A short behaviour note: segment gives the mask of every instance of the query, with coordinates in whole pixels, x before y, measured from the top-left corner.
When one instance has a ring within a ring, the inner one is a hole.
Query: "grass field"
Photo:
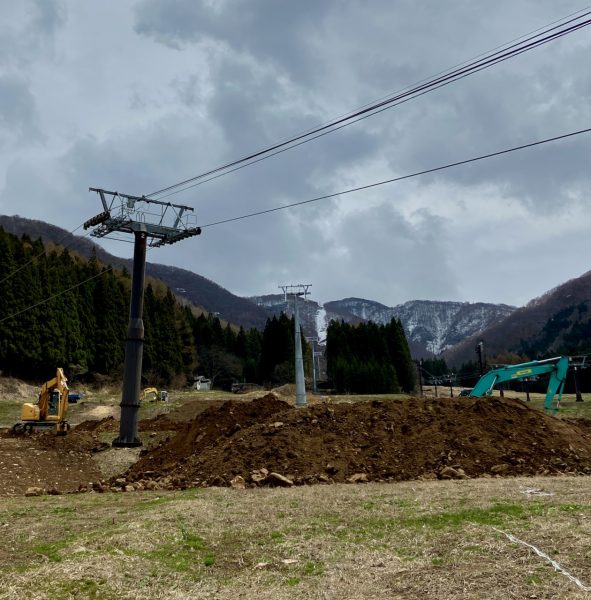
[[[439,598],[585,598],[586,593],[529,548],[504,536],[506,532],[541,549],[585,584],[591,583],[591,479],[565,478],[502,479],[323,486],[283,489],[240,490],[213,488],[161,493],[95,494],[3,499],[0,518],[3,543],[0,549],[0,598],[93,598],[102,600],[153,598]]]
[[[414,481],[394,484],[334,485],[273,489],[199,488],[180,492],[145,492],[1,498],[0,511],[0,598],[54,599],[81,598],[107,600],[158,598],[167,599],[204,598],[325,598],[329,599],[402,598],[468,599],[473,598],[587,598],[590,594],[520,541],[536,546],[585,585],[591,585],[591,477],[557,477],[553,478],[501,478],[455,481]],[[118,408],[120,399],[116,390],[89,393],[84,402],[71,408],[73,421]],[[142,405],[141,419],[202,399],[249,398],[226,393],[171,393],[171,403],[147,402]],[[591,400],[580,403],[566,395],[561,414],[568,416],[591,416]],[[0,422],[11,425],[23,399],[4,397],[0,403]],[[331,397],[331,402],[368,400],[358,396]],[[544,395],[532,395],[532,405],[542,409]]]

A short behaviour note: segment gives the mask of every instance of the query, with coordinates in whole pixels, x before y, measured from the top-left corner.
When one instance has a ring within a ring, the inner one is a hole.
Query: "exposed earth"
[[[197,486],[226,486],[243,487],[421,479],[445,479],[521,475],[591,474],[591,425],[585,420],[572,421],[547,415],[513,398],[417,398],[316,404],[300,409],[270,393],[252,400],[190,401],[168,414],[139,422],[144,449],[124,454],[107,443],[118,432],[118,422],[112,417],[81,422],[64,438],[45,432],[16,437],[8,429],[0,432],[0,495],[22,495],[31,487],[38,488],[37,493],[60,493],[92,489],[96,491],[187,488]]]

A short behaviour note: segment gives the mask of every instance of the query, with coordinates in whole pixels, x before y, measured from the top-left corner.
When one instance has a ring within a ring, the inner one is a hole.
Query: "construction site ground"
[[[557,418],[543,413],[539,396],[529,404],[515,398],[311,397],[307,408],[295,408],[292,387],[240,395],[211,392],[171,392],[169,402],[145,402],[140,413],[141,448],[114,449],[109,442],[118,434],[118,390],[86,390],[82,402],[71,407],[72,432],[62,438],[46,432],[16,437],[7,429],[34,388],[7,381],[0,406],[0,486],[0,527],[6,543],[0,548],[0,598],[233,598],[237,597],[310,598],[500,598],[583,598],[591,581],[591,479],[591,422],[587,418],[588,405],[567,397]],[[530,547],[535,547],[573,575],[569,578]]]

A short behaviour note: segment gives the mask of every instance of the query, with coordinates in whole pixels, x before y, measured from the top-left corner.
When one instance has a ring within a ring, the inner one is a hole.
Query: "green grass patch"
[[[17,400],[7,399],[0,399],[0,427],[11,427],[20,420],[21,407],[24,402],[30,402],[30,399]]]
[[[304,564],[303,569],[303,573],[306,575],[312,575],[314,576],[323,575],[325,570],[322,562],[318,561],[309,561]]]
[[[149,551],[124,550],[125,554],[144,558],[158,562],[166,568],[179,573],[191,572],[198,576],[202,566],[211,567],[216,563],[215,553],[209,549],[204,539],[195,532],[189,529],[185,522],[179,520],[180,538],[179,542],[170,542],[160,545]]]
[[[119,597],[112,590],[106,589],[104,581],[96,581],[87,579],[72,581],[51,581],[51,590],[48,590],[48,597],[58,599],[74,597],[77,598],[82,598],[86,600],[115,600]]]
[[[536,503],[528,505],[509,503],[499,503],[487,508],[472,507],[456,511],[452,511],[405,518],[400,521],[402,526],[412,528],[429,528],[437,530],[444,528],[457,528],[469,524],[473,524],[493,526],[499,526],[516,519],[524,520],[532,516],[542,516],[549,510],[546,506]]]
[[[51,510],[55,514],[70,515],[76,512],[76,508],[74,507],[56,507]]]
[[[33,552],[46,558],[51,562],[61,562],[63,559],[59,551],[66,547],[68,543],[64,540],[56,542],[39,544],[32,548]]]
[[[273,531],[270,536],[272,541],[277,544],[285,542],[285,538],[284,534],[278,531]]]
[[[420,555],[415,548],[404,547],[402,546],[399,546],[392,548],[393,553],[404,562],[411,562],[417,559]]]

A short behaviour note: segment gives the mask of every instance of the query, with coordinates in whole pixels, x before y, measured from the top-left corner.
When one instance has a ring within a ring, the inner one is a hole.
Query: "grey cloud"
[[[585,97],[574,91],[567,78],[552,75],[561,68],[557,62],[545,69],[549,79],[543,85],[521,78],[515,73],[489,72],[486,79],[461,82],[454,90],[449,87],[417,101],[394,114],[377,118],[399,120],[399,125],[388,128],[394,150],[390,163],[397,173],[418,171],[562,134],[589,126],[591,122],[591,111]],[[528,205],[535,204],[548,211],[557,206],[557,197],[566,202],[565,182],[587,185],[590,177],[585,158],[584,146],[589,143],[583,138],[561,142],[484,161],[470,166],[453,169],[423,178],[423,182],[452,181],[468,187],[486,182],[498,186]]]
[[[3,58],[3,69],[20,68],[25,68],[41,56],[45,57],[53,52],[53,43],[56,33],[66,22],[67,14],[63,1],[59,0],[23,0],[18,3],[6,2],[6,7],[0,6],[0,53]]]
[[[464,3],[451,12],[445,5],[424,6],[408,1],[372,3],[371,7],[352,2],[297,2],[233,1],[210,3],[181,0],[171,5],[160,0],[145,0],[136,6],[136,31],[170,44],[189,44],[210,36],[235,50],[212,66],[216,92],[211,99],[210,110],[238,152],[276,140],[278,130],[288,135],[324,121],[320,107],[338,93],[351,99],[349,107],[377,96],[432,74],[436,62],[443,68],[470,57],[462,49],[465,45],[484,50],[524,32],[522,24],[538,4],[532,2],[514,3],[507,0],[488,6]],[[346,136],[335,134],[312,143],[306,148],[320,157],[333,153],[332,163],[325,161],[326,168],[334,168],[342,157],[333,151],[355,142],[362,144],[350,150],[351,158],[374,157],[379,153],[391,161],[393,173],[402,174],[568,131],[591,117],[588,100],[589,78],[586,66],[588,41],[579,33],[464,80],[351,127]],[[586,186],[589,173],[575,144],[564,144],[560,151],[542,150],[522,159],[495,160],[476,168],[454,169],[425,180],[450,180],[466,186],[489,181],[529,204],[536,203],[551,211],[556,197],[564,194],[560,182],[567,178]],[[294,92],[299,110],[286,114],[283,107],[287,104],[278,74],[300,85]],[[536,14],[539,26],[574,9],[572,2],[563,2]],[[239,55],[245,51],[258,60],[256,73]],[[471,24],[458,33],[458,13]],[[539,169],[547,155],[554,169]],[[433,61],[434,48],[439,54],[439,61]],[[260,132],[273,132],[262,140]],[[316,52],[320,42],[324,53]],[[316,92],[308,95],[308,85]],[[277,65],[278,70],[263,65]]]
[[[324,252],[318,255],[318,261],[311,269],[318,287],[322,288],[324,298],[329,293],[345,296],[357,294],[367,298],[366,290],[372,290],[372,298],[387,304],[410,298],[421,298],[448,299],[460,297],[457,275],[447,261],[445,222],[425,211],[417,223],[410,223],[390,203],[378,207],[364,210],[347,217],[336,230],[338,242],[347,248],[347,258],[339,261],[330,260],[330,269],[321,257],[330,255],[330,248],[325,248]]]
[[[272,2],[265,0],[228,0],[210,3],[202,0],[177,0],[171,3],[160,0],[143,0],[136,5],[136,33],[153,37],[158,41],[175,48],[180,48],[187,44],[211,39],[225,43],[238,52],[248,52],[269,62],[275,62],[289,66],[290,75],[307,79],[315,74],[312,64],[318,58],[309,45],[317,24],[331,8],[330,3],[305,0],[294,2],[287,0],[279,0]]]
[[[31,30],[37,34],[42,33],[49,36],[53,36],[59,28],[63,26],[66,20],[66,12],[62,2],[58,0],[32,0],[32,7]]]
[[[225,133],[231,158],[277,142],[282,138],[307,129],[318,122],[318,115],[314,119],[303,111],[297,97],[289,97],[290,91],[277,83],[273,72],[254,73],[244,66],[229,59],[220,62],[216,75],[219,83],[208,101],[208,113]],[[268,162],[281,160],[293,165],[294,176],[304,177],[316,168],[334,168],[335,164],[346,166],[349,162],[367,156],[378,143],[373,134],[360,128],[347,129],[287,152]]]
[[[6,75],[0,77],[0,144],[4,144],[10,141],[19,144],[28,144],[42,139],[39,127],[35,100],[26,82],[18,77]]]
[[[116,86],[104,86],[92,96],[79,92],[87,86],[87,58],[51,65],[40,52],[65,28],[59,51],[71,60],[81,36],[100,28],[84,10],[64,11],[76,1],[49,2],[26,0],[31,11],[11,27],[0,25],[0,51],[12,52],[9,65],[26,64],[25,78],[1,79],[13,100],[0,101],[0,135],[24,137],[43,103],[26,88],[39,69],[56,68],[56,80],[71,83],[57,129],[52,121],[56,107],[49,106],[40,123],[57,137],[44,153],[15,152],[4,173],[7,182],[0,198],[3,207],[17,206],[25,198],[30,216],[54,221],[57,209],[70,220],[61,224],[72,228],[96,212],[99,201],[86,191],[90,184],[132,193],[149,193],[302,131],[451,65],[577,8],[571,1],[500,0],[496,2],[419,3],[412,1],[294,0],[141,0],[116,8],[121,26],[114,47],[107,32],[102,47],[105,54],[89,62]],[[403,198],[406,211],[413,208],[413,192],[432,205],[449,196],[449,182],[465,200],[484,186],[491,198],[505,194],[520,199],[537,212],[565,204],[569,189],[588,189],[587,142],[584,138],[414,180],[410,185],[372,190],[370,208],[363,209],[367,195],[356,195],[356,211],[343,219],[342,198],[204,230],[202,237],[154,253],[151,259],[192,269],[237,292],[251,294],[272,291],[274,285],[309,278],[319,299],[362,294],[391,305],[412,298],[462,299],[465,273],[456,274],[449,263],[455,223],[442,221],[425,212],[407,221],[393,206]],[[589,42],[582,36],[560,46],[527,55],[335,133],[169,199],[194,206],[201,224],[307,199],[378,179],[407,173],[584,126],[591,116],[591,77],[586,66]],[[496,281],[492,272],[484,275],[470,272],[471,292],[491,291],[481,279]],[[128,63],[117,59],[121,53],[142,57],[133,73],[125,73]],[[107,22],[111,14],[106,7],[100,17]],[[478,262],[467,256],[465,270]],[[151,64],[142,70],[143,51]],[[125,29],[134,22],[137,36]],[[38,32],[37,42],[25,32]]]

